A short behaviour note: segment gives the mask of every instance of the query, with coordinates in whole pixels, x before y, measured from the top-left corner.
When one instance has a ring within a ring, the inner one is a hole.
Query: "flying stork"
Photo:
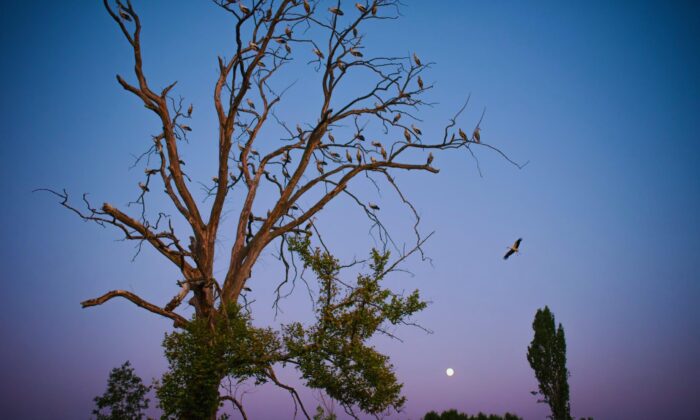
[[[522,240],[522,238],[520,238],[515,241],[513,245],[508,248],[508,250],[502,259],[507,260],[512,254],[520,252],[519,251],[519,246]]]

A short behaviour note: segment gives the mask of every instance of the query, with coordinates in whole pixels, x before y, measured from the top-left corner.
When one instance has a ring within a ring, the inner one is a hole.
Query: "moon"
[[[454,373],[454,369],[451,368],[447,368],[445,372],[448,377],[449,377],[453,376],[455,372]]]

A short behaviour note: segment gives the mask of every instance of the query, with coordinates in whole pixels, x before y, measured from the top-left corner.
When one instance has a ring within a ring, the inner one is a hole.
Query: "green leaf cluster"
[[[144,385],[140,377],[136,375],[128,360],[121,367],[112,369],[109,376],[107,389],[103,395],[95,398],[96,408],[92,412],[98,420],[122,420],[143,419],[143,410],[147,409],[149,405],[149,399],[144,397],[152,388]]]
[[[340,262],[329,253],[311,247],[308,237],[300,236],[289,240],[289,248],[317,278],[319,292],[315,305],[315,321],[310,325],[295,323],[282,326],[281,332],[252,326],[250,314],[237,305],[231,305],[210,319],[194,319],[183,329],[166,335],[163,344],[169,367],[156,391],[165,418],[210,419],[215,417],[220,404],[219,389],[222,380],[228,376],[235,382],[253,379],[258,385],[269,380],[272,366],[279,363],[296,366],[307,386],[322,390],[348,410],[358,409],[366,413],[377,414],[391,409],[400,410],[405,401],[389,358],[366,343],[378,333],[391,335],[387,328],[407,322],[409,317],[427,306],[416,291],[404,297],[381,287],[390,254],[371,250],[370,274],[360,274],[352,285],[341,283],[338,277],[341,269]]]
[[[551,410],[551,419],[556,420],[570,420],[569,386],[568,381],[569,374],[566,364],[566,341],[563,327],[560,323],[556,328],[553,314],[547,306],[537,310],[532,326],[534,331],[534,336],[527,352],[527,360],[534,371],[539,384],[539,393],[544,397],[543,401],[549,405]]]
[[[163,375],[162,382],[157,389],[157,395],[165,418],[211,419],[219,408],[219,388],[222,378],[229,376],[241,381],[252,378],[258,384],[263,383],[267,380],[266,369],[278,356],[280,351],[280,341],[276,332],[268,328],[257,328],[252,326],[250,315],[244,312],[236,305],[230,305],[223,315],[212,320],[195,319],[182,330],[166,335],[163,345],[170,369]]]
[[[312,269],[319,281],[319,294],[316,304],[316,323],[308,328],[296,323],[286,326],[284,334],[285,345],[291,357],[295,360],[307,386],[323,390],[347,409],[357,406],[364,412],[374,414],[380,413],[389,409],[400,410],[406,400],[400,393],[402,386],[398,381],[388,357],[375,350],[367,341],[377,333],[391,334],[386,330],[388,324],[396,325],[405,322],[410,316],[426,307],[416,290],[405,298],[381,287],[390,253],[371,250],[371,274],[359,274],[354,286],[343,286],[337,279],[340,269],[339,261],[327,252],[311,248],[308,237],[298,237],[290,240],[290,250],[297,253],[307,269]]]
[[[514,414],[506,413],[502,416],[493,414],[485,414],[480,412],[476,415],[470,415],[456,411],[458,410],[450,409],[439,414],[433,410],[424,416],[424,420],[522,420],[522,418]]]

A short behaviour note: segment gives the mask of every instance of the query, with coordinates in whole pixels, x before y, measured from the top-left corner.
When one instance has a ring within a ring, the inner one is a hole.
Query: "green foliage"
[[[332,255],[317,248],[312,251],[308,238],[298,237],[290,241],[290,249],[299,255],[306,268],[310,268],[318,276],[320,291],[316,306],[316,324],[306,328],[297,322],[285,327],[284,340],[289,353],[296,361],[307,386],[322,390],[346,408],[359,407],[363,412],[377,414],[389,409],[400,410],[406,400],[400,393],[402,386],[397,380],[388,357],[378,352],[365,342],[377,333],[386,333],[386,324],[400,324],[405,322],[410,316],[426,307],[416,290],[405,298],[382,288],[381,284],[390,254],[373,250],[371,254],[371,274],[358,276],[356,286],[344,287],[336,280],[340,269],[339,263]]]
[[[121,367],[112,369],[109,376],[107,389],[102,396],[93,398],[96,404],[96,409],[92,412],[98,420],[123,420],[142,419],[143,415],[142,411],[148,408],[149,400],[145,396],[149,391],[151,387],[143,385],[141,378],[136,375],[128,360]]]
[[[313,417],[313,420],[337,420],[337,416],[333,413],[327,413],[321,406],[317,406],[316,412]]]
[[[480,412],[476,415],[470,415],[456,411],[458,410],[450,409],[439,414],[433,410],[424,416],[424,420],[522,420],[522,418],[514,414],[506,413],[502,416],[491,414],[488,415]]]
[[[300,257],[305,267],[315,274],[319,282],[319,296],[315,304],[316,319],[313,325],[305,326],[297,322],[284,326],[282,336],[271,329],[252,327],[250,315],[234,304],[210,319],[193,319],[184,329],[166,335],[163,344],[169,367],[156,390],[165,418],[210,419],[215,417],[220,405],[219,388],[222,380],[228,376],[237,382],[251,379],[260,384],[269,380],[271,366],[277,363],[296,365],[308,387],[322,390],[348,410],[357,408],[366,413],[377,414],[392,408],[399,411],[405,400],[400,393],[402,386],[397,379],[388,358],[365,343],[378,332],[386,334],[386,326],[405,323],[407,318],[426,307],[416,291],[404,297],[381,287],[390,254],[373,250],[371,254],[371,274],[358,276],[355,286],[344,286],[338,279],[340,265],[333,256],[318,249],[312,250],[308,237],[290,239],[290,249]],[[319,419],[334,420],[336,415],[320,410],[315,417]]]
[[[201,319],[194,319],[184,330],[166,334],[163,344],[166,357],[169,363],[169,370],[163,376],[161,385],[157,389],[157,395],[164,413],[163,418],[211,419],[216,413],[219,406],[219,386],[223,377],[230,376],[242,380],[253,378],[258,384],[266,381],[266,369],[279,353],[280,343],[276,333],[270,329],[252,327],[250,316],[234,305],[228,308],[224,316],[219,317],[212,322]]]
[[[543,397],[542,402],[546,402],[550,406],[551,412],[550,418],[554,420],[571,420],[568,381],[569,374],[566,364],[566,344],[564,330],[561,324],[555,327],[555,318],[546,305],[544,309],[538,309],[533,322],[534,337],[528,349],[527,358],[539,383],[539,392]]]

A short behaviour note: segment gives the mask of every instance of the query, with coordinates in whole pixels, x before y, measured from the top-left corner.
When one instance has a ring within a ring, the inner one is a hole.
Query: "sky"
[[[527,166],[520,170],[486,148],[476,150],[482,176],[469,154],[437,154],[438,175],[423,174],[398,177],[421,215],[423,232],[435,232],[425,248],[433,263],[414,258],[386,281],[395,291],[419,289],[431,305],[415,319],[433,333],[407,327],[396,330],[402,342],[380,338],[372,343],[390,356],[408,399],[405,411],[390,418],[418,419],[429,410],[513,412],[527,419],[543,419],[549,410],[528,393],[538,385],[524,355],[532,336],[531,322],[537,309],[548,304],[567,333],[572,415],[608,419],[691,418],[700,408],[696,393],[700,386],[700,190],[700,8],[697,3],[658,1],[579,2],[461,1],[425,2],[406,0],[398,20],[367,26],[368,49],[406,55],[415,52],[432,65],[424,79],[436,85],[426,98],[435,104],[420,113],[424,135],[435,137],[470,94],[469,106],[458,122],[468,131],[486,109],[481,138]],[[146,381],[160,376],[166,367],[160,343],[172,324],[121,300],[82,310],[79,302],[113,289],[129,289],[155,302],[166,302],[176,291],[177,273],[154,253],[146,249],[134,260],[134,245],[120,241],[116,232],[83,222],[34,188],[66,188],[76,199],[85,191],[95,203],[109,202],[122,206],[136,197],[143,167],[128,169],[159,127],[146,110],[116,84],[115,73],[131,76],[132,61],[125,41],[99,2],[9,1],[0,15],[0,192],[0,284],[0,410],[8,419],[89,418],[93,397],[103,392],[109,370],[128,359]],[[178,1],[133,1],[142,18],[145,69],[155,87],[179,80],[175,92],[195,104],[192,140],[183,153],[195,181],[213,177],[216,152],[212,96],[217,54],[231,54],[232,21],[208,2]],[[256,326],[308,319],[309,299],[301,287],[283,304],[284,313],[275,319],[270,303],[280,270],[269,252],[262,257],[251,278]],[[320,219],[335,253],[346,260],[366,254],[373,243],[365,222],[353,207],[335,202]],[[280,84],[296,82],[280,116],[291,121],[312,121],[315,115],[313,91],[320,91],[302,51],[300,64],[281,77]],[[292,403],[287,392],[267,386],[246,389],[245,402],[251,418],[291,418]],[[401,240],[410,241],[410,217],[393,196],[361,185],[363,196],[378,203]],[[505,247],[522,236],[522,253],[503,262]],[[303,391],[307,407],[317,406],[318,393]],[[283,371],[282,378],[297,384],[294,371]],[[219,251],[226,253],[225,233]]]

